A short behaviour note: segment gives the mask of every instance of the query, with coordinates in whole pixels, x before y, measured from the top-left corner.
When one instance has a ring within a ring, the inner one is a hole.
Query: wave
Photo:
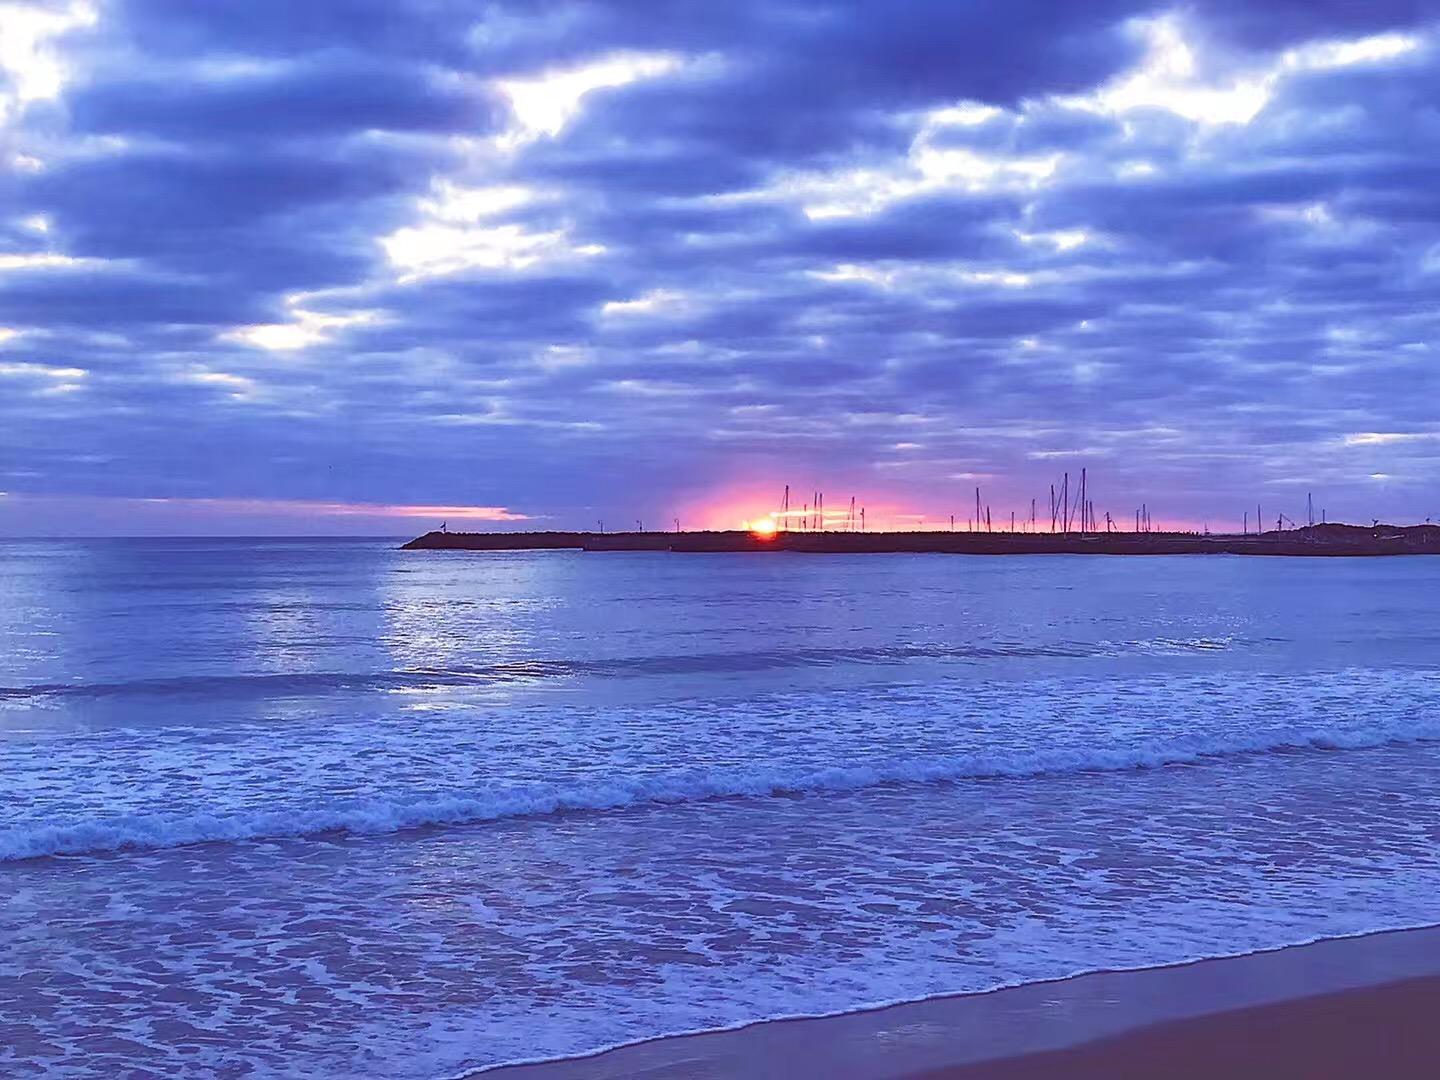
[[[308,837],[334,833],[364,835],[553,815],[568,812],[600,811],[731,798],[837,793],[884,786],[1138,770],[1209,762],[1217,759],[1312,750],[1364,749],[1440,740],[1440,722],[1419,721],[1408,724],[1345,730],[1256,733],[1232,738],[1185,737],[1113,748],[1055,749],[989,754],[971,754],[859,765],[752,767],[687,771],[559,785],[550,783],[489,788],[473,792],[370,799],[329,806],[166,815],[137,815],[50,825],[28,825],[0,831],[0,863],[55,856],[174,848],[204,843]]]
[[[991,647],[923,644],[898,646],[752,651],[607,659],[538,659],[433,668],[420,667],[378,672],[311,672],[182,676],[110,682],[33,684],[0,688],[0,701],[59,698],[103,698],[130,695],[233,695],[406,689],[439,686],[461,686],[583,676],[613,677],[740,672],[853,663],[899,663],[913,659],[1082,658],[1115,651],[1116,645],[1061,644],[1037,647],[1004,642]],[[1215,646],[1163,641],[1166,648],[1198,650]]]

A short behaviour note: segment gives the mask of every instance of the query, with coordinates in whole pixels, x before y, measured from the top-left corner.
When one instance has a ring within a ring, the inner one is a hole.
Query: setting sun
[[[756,519],[749,524],[750,532],[760,538],[773,538],[777,532],[777,526],[775,520],[770,517]]]

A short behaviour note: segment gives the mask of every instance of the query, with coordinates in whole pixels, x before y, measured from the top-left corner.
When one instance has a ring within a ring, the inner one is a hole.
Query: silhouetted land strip
[[[1160,555],[1187,554],[1221,554],[1318,557],[1440,554],[1440,525],[1366,527],[1342,524],[1326,524],[1249,535],[1146,532],[1118,532],[1085,534],[933,531],[897,532],[782,532],[767,537],[746,531],[643,532],[592,533],[564,532],[459,533],[432,531],[402,546],[406,549],[491,551],[545,549],[570,549],[588,551],[668,551],[686,553],[749,552],[783,552],[817,554],[900,553],[941,553],[986,555],[1053,554]]]

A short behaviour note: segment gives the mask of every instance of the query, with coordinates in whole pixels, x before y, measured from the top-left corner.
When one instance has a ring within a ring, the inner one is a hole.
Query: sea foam
[[[570,812],[592,812],[730,798],[845,792],[883,785],[937,783],[1160,768],[1256,754],[1374,748],[1440,739],[1440,720],[1417,720],[1364,727],[1149,739],[1121,747],[1060,749],[965,754],[858,764],[697,769],[565,784],[543,783],[487,787],[474,791],[372,798],[282,809],[121,816],[52,824],[23,824],[0,832],[0,862],[68,855],[171,848],[204,843],[305,837],[329,833],[380,834],[429,827],[465,825]]]

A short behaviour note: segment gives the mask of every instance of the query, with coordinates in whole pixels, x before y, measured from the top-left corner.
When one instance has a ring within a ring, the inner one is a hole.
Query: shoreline
[[[1162,1075],[1171,1080],[1209,1080],[1216,1077],[1258,1077],[1303,1080],[1346,1080],[1367,1075],[1394,1080],[1427,1080],[1434,1075],[1440,1054],[1440,1034],[1433,1022],[1435,1002],[1440,1001],[1440,976],[1426,976],[1154,1025],[1072,1047],[915,1074],[910,1080],[1105,1080],[1147,1080]]]
[[[1043,1077],[1154,1076],[1159,1063],[1176,1076],[1235,1075],[1232,1064],[1202,1064],[1195,1055],[1206,1046],[1227,1046],[1240,1037],[1268,1058],[1260,1075],[1317,1076],[1314,1059],[1300,1061],[1318,1034],[1354,1033],[1389,1008],[1408,1033],[1418,1008],[1428,1017],[1440,996],[1440,924],[1407,929],[1381,930],[1246,953],[1131,969],[1094,971],[1048,980],[871,1007],[826,1016],[766,1019],[730,1028],[660,1036],[572,1057],[477,1068],[457,1075],[515,1080],[616,1080],[632,1076],[718,1079],[738,1075],[778,1080],[809,1075],[855,1080],[901,1077],[929,1080],[1038,1080]],[[1202,1072],[1177,1071],[1170,1056],[1183,1052]],[[1428,1065],[1440,1054],[1440,1027],[1421,1057]],[[1277,1073],[1273,1063],[1294,1055],[1299,1073]],[[1347,1044],[1330,1047],[1339,1061]],[[1263,1038],[1272,1028],[1290,1035]],[[1402,1077],[1429,1073],[1375,1073]]]

